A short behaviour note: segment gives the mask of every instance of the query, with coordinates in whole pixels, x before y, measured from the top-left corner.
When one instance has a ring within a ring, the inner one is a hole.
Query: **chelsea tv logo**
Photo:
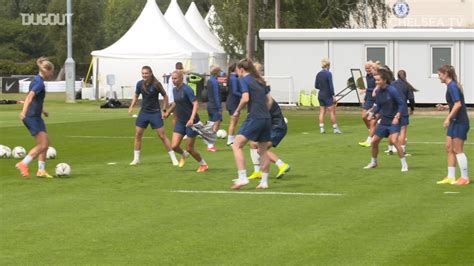
[[[409,11],[409,5],[403,0],[398,0],[393,6],[393,12],[397,18],[404,18],[408,15]]]

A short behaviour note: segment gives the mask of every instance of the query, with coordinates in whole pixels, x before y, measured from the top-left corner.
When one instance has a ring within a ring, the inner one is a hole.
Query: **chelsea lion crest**
[[[393,6],[392,10],[393,10],[394,15],[398,18],[405,18],[409,13],[409,5],[403,0],[398,0]]]

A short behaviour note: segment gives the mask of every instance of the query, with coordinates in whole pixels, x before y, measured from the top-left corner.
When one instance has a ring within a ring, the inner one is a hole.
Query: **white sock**
[[[376,165],[377,161],[377,158],[373,158],[372,156],[371,161],[371,163],[375,163]]]
[[[284,162],[279,159],[274,163],[279,167],[282,167],[284,163]]]
[[[447,177],[451,179],[455,179],[455,173],[456,167],[449,167],[448,165],[448,175]]]
[[[45,166],[47,164],[43,161],[38,161],[38,169],[39,171],[43,171],[45,170]]]
[[[261,179],[260,184],[268,185],[268,177],[269,173],[262,173],[262,175]]]
[[[468,173],[468,163],[467,158],[465,154],[466,153],[459,153],[461,154],[456,154],[457,162],[461,172],[461,177],[466,179],[469,180]]]
[[[207,165],[207,164],[203,158],[199,163],[202,167],[202,165]]]
[[[247,171],[245,170],[239,170],[238,173],[238,178],[239,182],[248,182],[247,175]]]
[[[406,145],[401,145],[403,153],[404,152],[405,154],[406,150]]]
[[[257,149],[250,149],[250,155],[254,166],[254,170],[257,172],[261,171],[260,170],[260,156]]]
[[[175,152],[171,150],[171,151],[168,152],[169,155],[173,163],[178,163],[178,160],[177,160]]]
[[[404,157],[400,159],[401,161],[401,162],[403,168],[407,168],[408,166],[407,167],[406,157]]]
[[[185,151],[184,150],[182,156],[186,158],[187,157],[189,156],[189,152]]]
[[[371,143],[372,139],[372,137],[368,136],[367,139],[367,143]]]
[[[338,125],[336,124],[334,124],[332,125],[333,129],[337,129],[338,127]]]
[[[389,151],[395,152],[396,150],[395,146],[393,145],[389,145],[389,149],[388,147]]]
[[[134,150],[134,160],[140,160],[140,150]]]
[[[319,124],[320,128],[324,128],[324,124],[322,123]]]
[[[207,145],[208,149],[211,148],[215,147],[214,146],[214,144],[212,144],[208,143]]]
[[[22,164],[23,163],[27,165],[33,160],[33,159],[34,158],[29,155],[28,155],[22,160]]]
[[[229,143],[234,142],[235,136],[233,135],[228,135],[228,141],[227,142]]]

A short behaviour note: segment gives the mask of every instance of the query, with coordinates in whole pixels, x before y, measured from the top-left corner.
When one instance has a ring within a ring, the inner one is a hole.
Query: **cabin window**
[[[452,51],[450,47],[432,47],[432,51],[431,55],[432,61],[431,59],[432,65],[432,74],[437,74],[438,69],[443,65],[447,64],[452,65]]]
[[[366,50],[366,61],[370,61],[370,60],[374,62],[379,61],[383,67],[384,64],[385,66],[386,64],[386,48],[384,47],[367,47]]]

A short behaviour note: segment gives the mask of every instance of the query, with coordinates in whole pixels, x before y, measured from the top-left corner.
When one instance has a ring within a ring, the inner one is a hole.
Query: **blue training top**
[[[219,85],[216,77],[215,76],[211,76],[207,82],[206,89],[207,87],[207,93],[208,99],[207,108],[209,112],[222,112],[221,99],[219,89]]]
[[[407,107],[406,102],[403,101],[399,93],[395,87],[389,84],[385,89],[381,88],[377,91],[375,104],[376,104],[374,113],[381,113],[381,119],[380,123],[383,125],[391,125],[394,118],[397,112],[403,113],[403,112]]]
[[[46,93],[45,88],[44,82],[43,78],[39,75],[36,75],[32,81],[31,82],[29,88],[29,92],[33,91],[35,94],[28,108],[26,116],[29,117],[41,117],[41,116],[43,109],[43,105]]]
[[[176,107],[175,114],[177,114],[177,120],[185,124],[191,117],[193,109],[193,102],[198,101],[193,91],[193,89],[186,84],[182,84],[181,88],[174,87],[173,90],[174,102],[176,103]],[[200,120],[197,113],[194,122],[195,123]]]
[[[448,102],[450,112],[457,101],[461,101],[461,107],[458,111],[454,118],[453,117],[452,122],[456,123],[469,124],[469,120],[465,103],[464,96],[456,81],[452,80],[447,86],[446,98],[447,104]]]
[[[138,81],[136,85],[136,89],[135,93],[137,97],[141,94],[142,94],[142,101],[141,110],[139,111],[150,112],[159,112],[160,110],[159,98],[158,98],[160,93],[163,97],[166,96],[166,93],[162,87],[161,88],[157,88],[157,84],[150,84],[146,90],[145,90],[143,86],[144,80],[140,80],[142,81]]]
[[[322,69],[317,75],[315,81],[315,88],[319,90],[318,98],[323,99],[329,99],[333,97],[335,95],[334,90],[333,81],[331,72],[325,69]]]
[[[228,110],[235,110],[240,102],[240,100],[242,96],[241,88],[240,87],[240,83],[238,79],[238,77],[236,73],[231,73],[230,75],[228,84],[229,88],[229,93],[227,97],[226,104]]]
[[[266,118],[270,118],[270,114],[267,105],[267,99],[266,95],[268,92],[264,85],[258,83],[252,75],[248,75],[240,79],[241,89],[242,93],[249,93],[249,113],[248,117],[251,118],[261,119]]]
[[[367,74],[366,76],[367,88],[366,93],[364,99],[367,102],[373,102],[375,101],[375,97],[372,96],[372,94],[376,86],[375,79],[373,75],[371,74]]]
[[[407,83],[400,79],[397,79],[397,80],[391,83],[391,85],[395,87],[399,93],[404,103],[407,103],[407,101],[409,98],[410,92]],[[407,116],[409,115],[408,110],[408,105],[407,107],[401,115],[403,116]]]

